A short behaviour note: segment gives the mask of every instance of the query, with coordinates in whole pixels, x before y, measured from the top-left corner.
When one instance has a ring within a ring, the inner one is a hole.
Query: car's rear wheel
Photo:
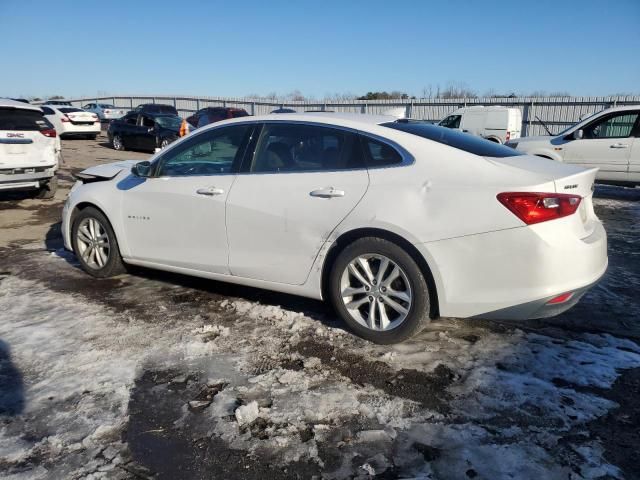
[[[39,188],[36,194],[36,198],[43,199],[50,199],[54,197],[57,191],[58,185],[58,180],[56,175],[50,178],[48,182]]]
[[[92,207],[87,207],[79,212],[75,217],[72,228],[72,243],[73,249],[83,269],[92,276],[99,278],[111,277],[125,272],[125,268],[120,255],[116,236],[107,218],[98,210]]]
[[[112,143],[114,149],[116,150],[123,151],[125,150],[125,146],[123,142],[122,137],[118,134],[117,134],[113,136]]]
[[[329,281],[329,291],[332,302],[336,310],[352,330],[360,336],[376,343],[387,344],[399,342],[413,335],[429,318],[429,293],[427,283],[419,267],[412,257],[403,249],[390,241],[374,237],[367,237],[358,240],[346,247],[337,257],[332,268]]]

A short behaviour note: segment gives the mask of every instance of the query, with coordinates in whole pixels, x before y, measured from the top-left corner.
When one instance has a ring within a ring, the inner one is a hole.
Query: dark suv
[[[250,115],[243,109],[226,107],[207,107],[201,109],[186,119],[189,124],[196,128],[197,128],[216,122],[227,119],[248,116]]]
[[[174,106],[163,104],[143,104],[139,105],[130,112],[133,113],[158,114],[167,115],[178,115],[178,111]]]

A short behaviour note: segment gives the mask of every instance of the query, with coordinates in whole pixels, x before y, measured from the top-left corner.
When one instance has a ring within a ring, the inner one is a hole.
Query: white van
[[[57,188],[57,179],[56,175],[60,150],[60,141],[55,130],[50,122],[46,120],[40,107],[7,99],[0,99],[0,191],[11,190],[31,189],[36,191],[39,198],[53,198]]]
[[[522,115],[519,109],[502,106],[472,106],[458,109],[437,124],[444,127],[460,130],[473,134],[501,144],[520,137],[522,121]]]

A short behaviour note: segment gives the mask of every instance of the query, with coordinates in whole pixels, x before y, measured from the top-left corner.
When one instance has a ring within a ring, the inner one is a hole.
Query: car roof
[[[397,120],[396,117],[388,115],[378,115],[343,112],[307,112],[303,113],[284,113],[276,115],[268,114],[249,117],[253,121],[258,121],[262,120],[271,122],[276,121],[284,121],[289,120],[297,122],[304,122],[325,123],[340,126],[350,127],[354,124],[377,125]],[[248,117],[240,117],[247,121]]]
[[[0,98],[0,107],[21,109],[26,110],[30,110],[41,111],[41,108],[38,106],[25,103],[6,98]]]

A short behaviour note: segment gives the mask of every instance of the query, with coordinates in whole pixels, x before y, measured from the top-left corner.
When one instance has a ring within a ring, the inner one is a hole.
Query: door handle
[[[213,187],[209,187],[205,188],[201,188],[196,191],[197,194],[202,195],[209,196],[213,196],[220,195],[224,193],[224,190],[219,188]]]
[[[627,148],[630,146],[627,144],[617,143],[610,145],[610,148],[616,148],[618,149]]]
[[[338,190],[333,187],[324,187],[326,188],[317,189],[310,192],[310,196],[322,198],[343,197],[346,193],[342,190]]]

